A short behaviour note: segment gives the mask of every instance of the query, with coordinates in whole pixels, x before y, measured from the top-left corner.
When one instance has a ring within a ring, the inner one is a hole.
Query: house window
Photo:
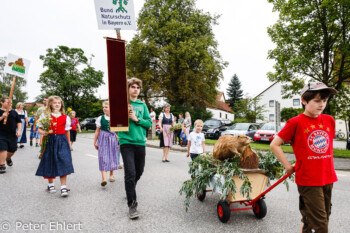
[[[270,100],[269,103],[269,107],[274,107],[274,103],[275,101],[274,100]]]
[[[300,106],[300,99],[293,99],[293,106]]]
[[[275,119],[275,118],[274,114],[269,114],[269,121],[274,121]]]
[[[222,113],[220,111],[220,118],[222,118]]]

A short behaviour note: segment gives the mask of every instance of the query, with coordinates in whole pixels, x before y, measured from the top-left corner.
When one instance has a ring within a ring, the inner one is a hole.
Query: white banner
[[[14,55],[9,53],[6,61],[4,72],[10,74],[15,75],[15,76],[24,78],[27,76],[30,64],[30,61],[21,57]]]
[[[98,24],[98,28],[104,30],[118,29],[125,30],[136,30],[136,25],[134,9],[133,0],[94,0],[97,19]]]

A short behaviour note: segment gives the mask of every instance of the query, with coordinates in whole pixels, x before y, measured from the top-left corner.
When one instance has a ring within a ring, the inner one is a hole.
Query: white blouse
[[[65,127],[65,131],[67,131],[71,129],[71,120],[69,116],[67,115]],[[51,114],[51,115],[57,118],[58,117],[62,115],[61,113],[56,113],[58,114],[52,113]],[[40,116],[39,121],[43,119],[44,117],[45,119],[45,113],[42,113]],[[39,127],[43,127],[43,126],[40,121],[39,123],[38,121],[37,126]]]
[[[16,108],[15,110],[18,114],[19,115],[24,115],[25,117],[26,119],[27,117],[27,111],[22,110],[21,114]]]
[[[100,116],[96,119],[95,124],[96,122],[96,127],[101,128],[101,120],[102,116]],[[110,117],[106,115],[104,115],[105,119],[108,121],[110,121]]]

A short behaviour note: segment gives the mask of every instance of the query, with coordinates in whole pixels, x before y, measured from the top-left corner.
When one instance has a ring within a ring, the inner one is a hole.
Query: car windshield
[[[208,120],[206,121],[205,121],[204,125],[209,126],[220,126],[220,122],[216,120]]]
[[[268,123],[270,124],[264,124],[261,129],[262,130],[273,130],[274,132],[275,128],[275,124]],[[285,123],[281,123],[281,130],[285,125]]]
[[[250,124],[238,123],[235,124],[230,127],[229,126],[229,130],[248,130]]]

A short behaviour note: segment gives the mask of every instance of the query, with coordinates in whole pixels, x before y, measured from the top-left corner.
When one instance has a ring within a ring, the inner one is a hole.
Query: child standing
[[[102,175],[102,179],[101,186],[105,186],[107,184],[106,177],[106,172],[110,170],[110,177],[109,181],[114,182],[115,180],[113,175],[113,171],[118,169],[118,157],[117,159],[118,151],[118,142],[117,137],[115,132],[110,132],[110,116],[109,101],[103,101],[103,109],[104,115],[98,117],[96,121],[96,128],[94,140],[94,145],[98,152],[99,165],[99,169]]]
[[[335,120],[331,116],[322,114],[327,104],[328,99],[331,94],[336,94],[336,90],[328,87],[322,83],[310,83],[301,90],[301,99],[305,112],[287,121],[285,127],[280,131],[271,144],[271,149],[278,159],[283,165],[288,173],[295,173],[295,182],[298,186],[299,198],[299,207],[302,217],[302,227],[301,232],[328,232],[329,217],[331,209],[331,200],[333,183],[337,181],[337,177],[335,172],[333,158],[333,140],[335,136]],[[285,156],[281,147],[284,142],[291,142],[296,159],[296,163],[294,168],[289,162]]]
[[[74,144],[72,143],[76,141],[77,129],[77,128],[79,129],[79,133],[81,133],[81,130],[79,122],[77,118],[76,117],[76,113],[75,111],[71,111],[71,125],[70,136],[70,140],[71,144],[70,145],[71,151],[73,151],[72,145]]]
[[[203,127],[203,121],[198,119],[194,123],[194,131],[193,131],[189,134],[188,143],[187,157],[191,156],[192,161],[200,154],[205,153],[205,138],[203,133],[201,132]]]
[[[66,184],[67,175],[74,173],[69,143],[70,139],[70,133],[69,133],[71,122],[70,118],[66,115],[65,116],[64,104],[61,98],[57,96],[50,96],[48,100],[48,105],[46,112],[42,113],[37,124],[39,128],[38,130],[41,135],[48,136],[47,144],[36,173],[37,176],[42,176],[46,179],[48,179],[48,187],[47,189],[49,193],[54,193],[56,192],[53,180],[58,176],[60,177],[61,185],[61,196],[64,197],[68,196],[69,189],[67,189]],[[41,122],[48,117],[49,114],[51,124],[48,132],[44,130]]]
[[[38,131],[38,127],[35,123],[35,119],[37,118],[37,114],[38,113],[34,112],[34,117],[32,117],[29,121],[29,125],[31,126],[30,137],[30,146],[33,146],[33,140],[35,137],[36,141],[36,147],[40,146],[39,145],[39,143],[40,135]]]

